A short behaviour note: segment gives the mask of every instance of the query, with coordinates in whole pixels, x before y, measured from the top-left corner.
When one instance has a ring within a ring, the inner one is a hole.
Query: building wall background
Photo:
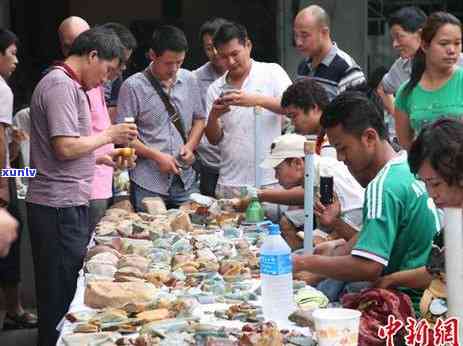
[[[138,36],[141,47],[135,56],[131,72],[139,70],[146,64],[144,53],[144,41],[151,36],[153,28],[162,23],[177,25],[185,31],[190,47],[183,67],[193,69],[206,62],[206,58],[202,51],[198,37],[198,31],[201,24],[208,19],[219,16],[240,22],[246,26],[253,42],[253,58],[261,61],[278,62],[286,69],[290,76],[294,77],[297,65],[301,58],[293,46],[292,21],[299,9],[312,4],[318,4],[325,8],[332,18],[332,36],[340,48],[350,54],[364,70],[367,76],[379,66],[389,67],[397,56],[392,49],[387,26],[387,16],[402,6],[415,5],[419,6],[429,13],[435,10],[448,10],[463,18],[463,0],[282,0],[133,0],[129,1],[109,0],[61,0],[57,1],[41,0],[0,0],[0,24],[13,30],[21,39],[21,46],[19,51],[21,62],[11,81],[15,91],[17,107],[27,104],[34,86],[41,77],[41,72],[54,60],[60,57],[57,28],[62,19],[70,15],[82,16],[92,25],[113,21],[120,22],[130,27]]]

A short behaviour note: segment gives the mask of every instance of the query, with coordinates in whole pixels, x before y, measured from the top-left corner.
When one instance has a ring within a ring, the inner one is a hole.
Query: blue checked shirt
[[[118,123],[123,122],[125,117],[133,117],[138,128],[140,141],[147,146],[178,158],[180,148],[184,143],[178,131],[169,119],[169,115],[164,104],[147,78],[140,72],[130,77],[122,84],[119,94],[116,119]],[[191,130],[194,119],[205,119],[205,113],[196,79],[190,71],[179,69],[176,80],[168,93],[171,101],[182,117],[187,138]],[[143,157],[138,157],[136,166],[130,173],[130,178],[140,187],[159,194],[168,195],[168,191],[173,181],[174,175],[161,173],[157,162]],[[195,176],[193,169],[183,169],[180,177],[186,189],[190,188],[194,182]]]

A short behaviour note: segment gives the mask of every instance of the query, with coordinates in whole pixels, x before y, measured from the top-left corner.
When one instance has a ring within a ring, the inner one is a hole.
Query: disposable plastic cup
[[[315,324],[315,330],[319,346],[358,346],[359,325],[361,313],[360,311],[351,309],[335,308],[326,308],[324,309],[318,309],[313,312],[313,317]]]

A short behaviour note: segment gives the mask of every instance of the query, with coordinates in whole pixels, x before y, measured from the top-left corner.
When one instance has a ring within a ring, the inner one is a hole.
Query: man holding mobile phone
[[[333,279],[348,282],[356,282],[363,281],[374,282],[384,275],[425,266],[432,247],[432,239],[440,228],[440,224],[437,209],[427,193],[424,184],[418,181],[411,172],[407,162],[407,152],[396,153],[388,141],[387,130],[384,122],[383,111],[377,100],[369,97],[363,93],[349,90],[337,96],[324,111],[320,122],[327,132],[330,142],[336,149],[338,158],[344,162],[354,177],[365,189],[365,201],[363,211],[363,224],[355,242],[348,244],[338,256],[302,255],[293,256],[293,268],[294,272],[307,271]],[[421,290],[398,287],[398,290],[408,295],[414,304],[415,309],[419,309],[419,302],[422,294]]]
[[[332,182],[332,193],[333,199],[330,204],[323,205],[318,198],[315,202],[315,213],[318,218],[331,219],[330,224],[331,231],[337,230],[347,242],[361,229],[361,207],[363,203],[363,189],[354,178],[343,163],[331,157],[321,157],[315,153],[315,182],[317,191],[321,189],[320,182],[322,177],[330,177]],[[304,160],[305,155],[304,150],[305,137],[297,134],[288,134],[276,138],[272,144],[269,157],[262,162],[262,167],[274,169],[279,184],[285,189],[262,190],[263,200],[290,205],[295,203],[303,204],[304,191],[295,188],[304,186],[305,167]],[[304,214],[301,209],[287,211],[282,221],[282,235],[293,250],[301,249],[303,240],[297,235],[297,231],[303,229],[304,223]],[[289,220],[297,227],[287,227],[283,224]]]
[[[269,148],[272,140],[281,134],[281,117],[283,111],[280,105],[280,99],[283,91],[292,83],[287,74],[278,64],[258,62],[251,58],[252,44],[244,27],[236,23],[226,23],[219,28],[213,38],[214,46],[225,63],[228,72],[211,84],[208,90],[206,110],[209,115],[205,133],[210,143],[219,146],[222,160],[216,191],[217,197],[224,198],[239,197],[241,187],[257,185],[256,176],[255,148],[255,124],[258,117],[262,134],[262,148]],[[262,186],[268,186],[276,183],[273,170],[265,168],[262,172]]]

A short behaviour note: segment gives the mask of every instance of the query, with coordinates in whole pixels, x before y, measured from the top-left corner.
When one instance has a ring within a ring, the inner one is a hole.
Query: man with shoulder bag
[[[191,193],[198,191],[195,172],[192,167],[195,161],[195,151],[203,133],[205,125],[205,118],[198,85],[196,80],[191,72],[180,68],[184,60],[188,47],[186,37],[181,30],[173,26],[163,26],[154,31],[149,51],[151,63],[145,70],[130,77],[123,84],[120,90],[116,122],[122,122],[125,117],[133,117],[140,131],[139,138],[133,144],[138,156],[137,165],[131,172],[131,201],[137,211],[144,211],[142,200],[146,197],[161,197],[168,207],[177,207],[188,200]]]

